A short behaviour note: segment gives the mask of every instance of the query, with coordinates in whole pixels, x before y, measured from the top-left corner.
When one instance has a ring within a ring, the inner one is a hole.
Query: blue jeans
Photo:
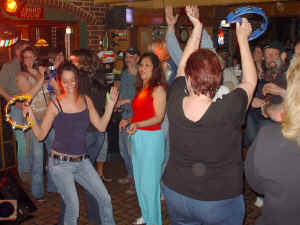
[[[100,132],[96,131],[91,131],[93,132],[87,132],[86,135],[86,142],[87,154],[89,157],[89,158],[93,165],[94,165],[101,149],[103,145],[105,136],[105,133]]]
[[[51,129],[44,141],[38,141],[34,135],[32,133],[31,145],[32,167],[31,176],[32,174],[31,182],[32,190],[32,194],[34,198],[42,198],[44,195],[44,184],[43,179],[44,169],[43,164],[44,166],[44,142],[48,154],[50,151],[51,146],[54,139],[54,131],[55,130]],[[56,192],[56,188],[54,184],[50,174],[47,171],[47,186],[48,192]]]
[[[27,147],[26,149],[27,144],[29,147],[30,143],[26,143],[26,139],[25,134],[22,130],[18,129],[14,129],[15,137],[16,135],[17,147],[17,152],[18,166],[18,170],[19,174],[26,173],[24,172],[29,172],[31,168],[31,160],[29,152],[26,151]],[[22,112],[20,109],[13,105],[11,107],[10,115],[14,121],[15,120],[18,123],[23,123],[24,121],[23,117]]]
[[[256,137],[259,131],[262,127],[274,122],[272,120],[264,118],[263,116],[260,109],[256,109],[258,110],[249,110],[247,116],[246,125],[246,129],[245,129],[243,138],[244,146],[249,147],[252,143]]]
[[[112,205],[110,196],[105,187],[91,163],[89,159],[86,159],[79,162],[71,162],[54,159],[50,157],[49,160],[49,170],[57,187],[58,191],[63,199],[65,205],[64,222],[65,225],[76,225],[79,215],[79,201],[78,194],[76,188],[75,181],[85,188],[88,192],[92,194],[97,201],[100,217],[101,215],[101,225],[116,225],[113,216]]]
[[[103,145],[105,134],[97,131],[91,131],[93,132],[87,132],[86,134],[86,138],[87,154],[89,157],[89,159],[91,162],[93,166],[99,154],[99,152]],[[86,204],[87,210],[87,217],[91,223],[95,224],[96,225],[101,224],[97,199],[87,190],[85,189]],[[61,206],[61,210],[59,218],[59,224],[62,225],[64,220],[65,208],[64,202],[62,202]]]
[[[169,159],[170,152],[170,148],[169,141],[170,143],[169,136],[169,122],[167,114],[166,113],[163,122],[162,120],[161,128],[163,132],[165,140],[164,156],[164,160],[163,164],[162,173],[163,175],[166,166]]]
[[[178,193],[170,189],[166,185],[162,184],[163,189],[167,207],[168,214],[170,218],[172,225],[242,225],[243,223],[245,212],[245,208],[243,195],[230,199],[215,201],[202,201],[193,199]]]
[[[129,153],[130,149],[129,148],[129,143],[128,134],[125,129],[121,129],[123,130],[119,132],[119,146],[120,154],[124,161],[127,172],[129,178],[132,178],[133,176],[133,171],[131,157]]]
[[[162,176],[164,173],[164,171],[167,165],[169,159],[170,153],[170,146],[169,129],[169,122],[168,118],[167,113],[166,113],[163,121],[161,125],[161,128],[163,132],[165,140],[164,156],[164,160],[162,168]],[[163,192],[161,188],[161,194],[163,197]]]
[[[87,132],[86,136],[87,154],[93,166],[95,164],[96,160],[103,150],[104,140],[107,135],[106,133],[102,133],[97,131],[92,131],[94,132]],[[85,190],[86,203],[87,211],[87,217],[89,221],[96,225],[101,223],[101,219],[99,214],[99,210],[97,200],[88,190]]]
[[[104,138],[103,143],[97,158],[96,161],[99,162],[106,162],[108,149],[108,134],[106,131],[104,134],[103,140]]]

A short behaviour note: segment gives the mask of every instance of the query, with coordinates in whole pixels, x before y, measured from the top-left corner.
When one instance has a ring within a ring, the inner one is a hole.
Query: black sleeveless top
[[[86,105],[86,109],[80,112],[76,113],[64,113],[62,109],[61,105],[58,99],[56,98],[58,105],[53,101],[54,105],[55,105],[59,112],[54,121],[53,126],[55,133],[55,137],[53,142],[52,147],[56,152],[73,155],[80,155],[86,153],[86,131],[89,125],[90,120],[89,119],[89,112],[87,106],[87,102]],[[84,98],[85,102],[87,100]]]

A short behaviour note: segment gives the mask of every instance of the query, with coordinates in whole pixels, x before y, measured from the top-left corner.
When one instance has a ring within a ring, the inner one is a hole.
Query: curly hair
[[[139,65],[144,58],[149,58],[151,61],[153,65],[152,75],[149,81],[149,85],[148,88],[152,91],[155,87],[160,85],[164,87],[165,88],[166,87],[166,83],[165,76],[163,73],[159,59],[154,53],[149,53],[151,52],[147,53],[144,53],[140,58],[138,64]],[[139,72],[138,71],[136,82],[136,94],[137,94],[142,90],[143,86],[143,82],[140,76]]]
[[[213,99],[217,91],[220,86],[222,78],[221,71],[221,66],[218,58],[216,54],[212,51],[208,49],[199,49],[195,51],[195,52],[191,54],[186,63],[185,70],[186,77],[191,79],[191,85],[196,95],[200,95],[201,94],[206,95]]]
[[[285,98],[283,104],[282,127],[281,131],[284,137],[291,140],[296,140],[298,145],[300,146],[300,56],[294,56],[292,60],[289,68],[287,72],[287,88]]]
[[[81,71],[85,72],[89,77],[90,78],[94,77],[96,74],[101,68],[100,60],[99,59],[97,55],[92,51],[88,49],[85,49],[81,48],[83,49],[78,49],[73,51],[71,55],[77,57],[78,61],[78,69]]]

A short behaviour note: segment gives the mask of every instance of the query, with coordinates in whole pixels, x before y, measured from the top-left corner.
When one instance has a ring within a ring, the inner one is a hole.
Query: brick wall
[[[70,14],[79,19],[87,25],[88,29],[88,48],[97,51],[100,49],[99,43],[102,38],[104,34],[104,20],[105,14],[108,8],[108,4],[95,3],[94,0],[36,0],[27,0],[26,2],[29,4],[33,4],[38,5],[42,7],[47,7],[63,9]]]

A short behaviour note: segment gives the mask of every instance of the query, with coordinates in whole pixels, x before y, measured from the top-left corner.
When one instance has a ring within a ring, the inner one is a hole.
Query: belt
[[[89,157],[87,156],[89,155],[83,154],[85,155],[76,156],[64,155],[56,154],[52,152],[50,153],[50,157],[52,157],[54,159],[56,159],[64,161],[75,162],[79,162]]]

